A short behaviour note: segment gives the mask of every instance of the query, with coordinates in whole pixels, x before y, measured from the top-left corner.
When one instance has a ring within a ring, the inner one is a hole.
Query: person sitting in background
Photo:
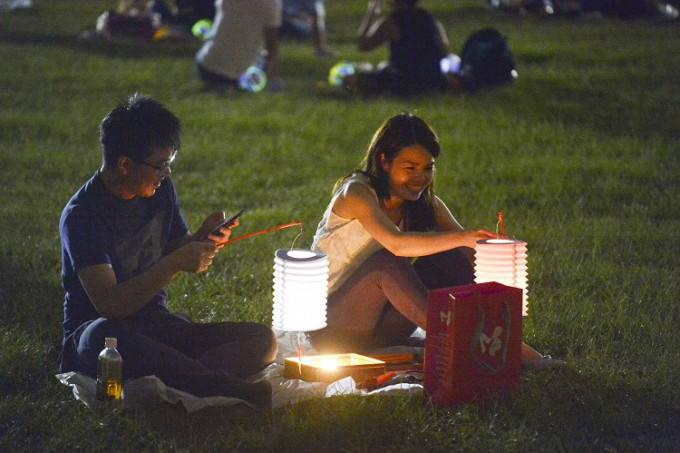
[[[214,7],[208,7],[213,4],[211,0],[177,0],[178,7],[170,9],[163,0],[153,0],[149,2],[136,0],[120,0],[117,9],[104,12],[97,20],[96,30],[92,31],[86,31],[81,34],[81,39],[90,39],[95,37],[112,38],[130,38],[156,41],[171,40],[185,41],[194,39],[191,32],[195,17],[207,17],[211,20],[214,15]]]
[[[137,15],[141,15],[147,11],[147,5],[145,1],[141,0],[119,0],[116,10],[117,12],[122,14]]]
[[[174,7],[168,7],[164,0],[152,0],[149,4],[149,10],[156,13],[160,14],[162,23],[174,25],[181,27],[185,32],[190,33],[192,26],[200,20],[205,19],[212,21],[215,16],[215,4],[213,0],[174,0]]]
[[[120,0],[115,10],[108,10],[103,13],[97,18],[95,30],[87,30],[80,34],[80,39],[87,40],[98,38],[111,39],[131,39],[154,40],[163,24],[159,15],[147,9],[146,2],[138,0]]]
[[[486,0],[490,7],[495,10],[519,14],[531,13],[540,16],[566,16],[574,18],[580,18],[597,19],[605,17],[617,17],[625,19],[644,18],[656,18],[669,21],[677,21],[680,17],[680,11],[677,6],[677,2],[661,0]]]
[[[441,70],[440,60],[448,55],[448,39],[442,25],[426,10],[417,6],[418,0],[388,0],[392,5],[392,13],[382,16],[383,0],[369,0],[367,13],[360,26],[358,44],[359,50],[364,52],[372,50],[384,44],[389,44],[390,54],[388,63],[379,67],[376,71],[364,73],[361,72],[345,77],[344,86],[348,91],[364,95],[371,95],[385,92],[398,95],[411,95],[432,92],[439,92],[447,90],[447,81]]]
[[[372,349],[405,344],[418,326],[426,331],[428,290],[474,283],[473,255],[476,241],[498,237],[497,233],[483,228],[465,230],[454,217],[443,201],[434,194],[433,181],[436,159],[440,153],[439,140],[433,129],[422,118],[404,112],[387,119],[374,134],[361,167],[337,182],[331,200],[314,236],[312,248],[329,255],[329,274],[326,328],[311,333],[312,345],[322,353],[352,350],[367,353]],[[539,353],[523,343],[521,357],[526,362],[544,359]],[[408,258],[417,258],[413,264]]]
[[[216,230],[225,216],[220,212],[210,215],[194,234],[190,234],[179,207],[175,188],[170,178],[171,166],[180,146],[180,123],[176,116],[151,98],[135,95],[110,111],[100,124],[103,165],[85,185],[81,187],[64,208],[59,225],[62,247],[62,283],[65,291],[62,352],[60,372],[76,371],[92,377],[97,375],[97,356],[103,348],[106,337],[116,337],[119,350],[123,358],[123,380],[154,374],[167,385],[200,397],[225,396],[239,398],[258,406],[271,406],[271,386],[265,381],[250,383],[244,380],[273,362],[279,346],[270,327],[258,323],[236,322],[195,323],[167,310],[165,286],[181,272],[198,273],[207,270],[218,250],[217,244],[226,241],[231,233],[229,227]]]
[[[626,19],[649,17],[672,21],[677,21],[680,17],[680,13],[678,9],[677,2],[660,0],[579,0],[581,12],[585,15],[599,14],[603,16],[607,16],[618,17]]]
[[[216,14],[213,24],[211,38],[204,43],[195,56],[195,69],[200,80],[210,86],[223,87],[237,84],[240,76],[251,66],[258,66],[266,72],[267,84],[271,92],[283,89],[283,82],[280,75],[279,46],[279,31],[282,13],[280,0],[216,0]]]
[[[283,0],[283,14],[281,32],[282,37],[291,37],[297,39],[312,38],[314,43],[316,54],[319,56],[330,56],[334,53],[327,46],[325,42],[325,10],[323,0]]]

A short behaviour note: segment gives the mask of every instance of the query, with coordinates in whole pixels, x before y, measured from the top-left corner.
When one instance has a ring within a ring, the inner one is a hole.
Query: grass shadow
[[[498,401],[490,401],[480,405],[484,410],[506,412],[505,419],[512,420],[523,419],[528,431],[551,433],[567,451],[675,451],[680,447],[680,408],[675,395],[660,392],[649,378],[640,379],[619,370],[576,369],[571,366],[565,369],[535,374],[525,374],[522,379],[522,390],[506,404]],[[632,411],[636,413],[636,424],[630,424]],[[591,447],[583,450],[585,444]]]
[[[141,60],[159,58],[173,58],[192,57],[201,45],[197,42],[171,41],[156,42],[148,40],[119,38],[113,39],[104,38],[91,33],[88,37],[84,34],[78,35],[62,35],[54,33],[35,31],[1,30],[0,35],[0,42],[13,45],[25,46],[60,47],[76,51],[102,55],[112,58],[125,58]]]
[[[49,263],[15,253],[10,249],[0,255],[0,285],[3,289],[0,295],[0,318],[15,329],[29,333],[33,336],[40,337],[49,344],[60,343],[63,296],[63,291],[58,282],[58,270],[50,267]]]

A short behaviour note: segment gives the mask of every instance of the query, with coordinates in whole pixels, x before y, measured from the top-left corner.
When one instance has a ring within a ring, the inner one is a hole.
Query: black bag
[[[478,31],[469,36],[464,45],[461,54],[461,62],[459,76],[463,88],[469,91],[473,91],[483,88],[509,83],[515,80],[517,76],[515,59],[507,44],[507,39],[495,29],[487,28]]]

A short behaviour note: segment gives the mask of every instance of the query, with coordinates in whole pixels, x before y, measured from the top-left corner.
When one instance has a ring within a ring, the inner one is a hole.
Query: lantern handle
[[[225,245],[251,237],[262,234],[268,233],[277,230],[290,227],[292,226],[299,225],[301,232],[303,228],[301,221],[293,222],[258,231],[244,235],[234,239],[231,239],[221,243],[218,243],[217,246],[219,249]]]

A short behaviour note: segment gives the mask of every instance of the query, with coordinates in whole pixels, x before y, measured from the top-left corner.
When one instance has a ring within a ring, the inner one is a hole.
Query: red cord
[[[298,225],[300,226],[300,230],[302,231],[302,223],[300,221],[292,222],[267,229],[258,231],[256,232],[250,233],[246,235],[217,244],[217,247],[221,247],[230,243],[231,243],[254,236],[258,235],[293,226]]]

